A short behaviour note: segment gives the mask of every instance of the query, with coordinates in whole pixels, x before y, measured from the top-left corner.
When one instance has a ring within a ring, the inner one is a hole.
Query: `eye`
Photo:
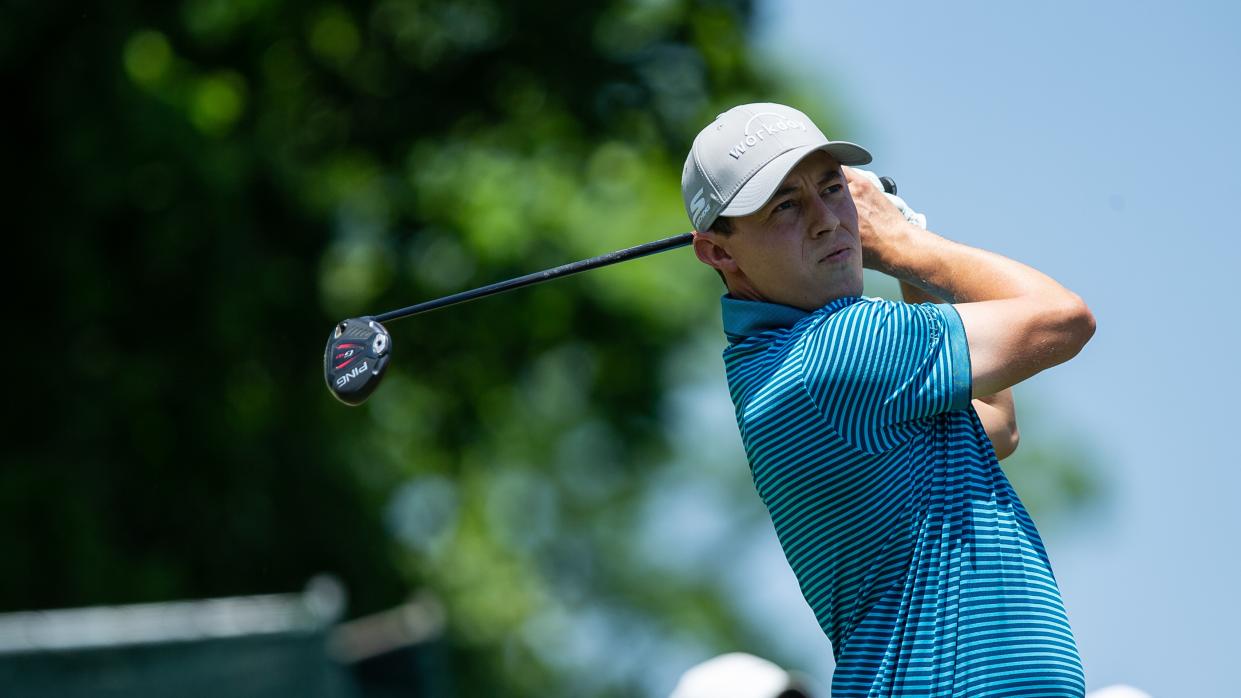
[[[794,207],[795,205],[794,201],[790,199],[791,200],[786,200],[778,204],[773,210],[773,212],[778,212],[784,210],[788,210]]]
[[[828,195],[835,194],[839,192],[843,189],[843,184],[833,184],[824,190],[824,195]]]

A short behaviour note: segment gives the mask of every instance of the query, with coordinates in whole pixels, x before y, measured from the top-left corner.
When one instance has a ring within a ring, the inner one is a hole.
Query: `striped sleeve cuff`
[[[950,410],[964,410],[970,406],[972,397],[972,375],[968,344],[963,324],[959,314],[953,304],[936,304],[944,317],[952,383]]]

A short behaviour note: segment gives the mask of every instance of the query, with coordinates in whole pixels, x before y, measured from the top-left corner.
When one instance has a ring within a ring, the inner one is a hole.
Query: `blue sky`
[[[1241,136],[1241,40],[1241,4],[1094,1],[1089,3],[884,3],[777,0],[761,4],[757,43],[804,89],[840,106],[846,120],[827,129],[829,137],[860,141],[876,154],[875,169],[897,177],[903,197],[928,215],[931,229],[951,238],[1006,254],[1046,272],[1086,298],[1098,320],[1097,336],[1078,359],[1034,378],[1017,392],[1065,430],[1055,438],[1088,436],[1109,487],[1107,504],[1067,525],[1043,526],[1092,688],[1125,681],[1159,696],[1236,696],[1232,675],[1240,628],[1241,540],[1237,502],[1241,487],[1237,364],[1240,314],[1231,282],[1241,264]],[[789,638],[809,660],[823,650],[794,603],[771,599],[765,607],[789,614]],[[779,550],[757,545],[755,565],[780,567]],[[778,579],[773,594],[784,600],[790,579]],[[806,667],[826,680],[823,668]]]

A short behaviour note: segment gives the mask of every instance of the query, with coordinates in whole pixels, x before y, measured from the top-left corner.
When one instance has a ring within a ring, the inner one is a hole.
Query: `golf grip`
[[[685,246],[692,242],[693,232],[682,234],[560,266],[406,307],[374,316],[375,320],[382,323],[400,319],[554,279]],[[882,176],[880,180],[885,191],[890,194],[897,194],[896,182],[890,177]]]

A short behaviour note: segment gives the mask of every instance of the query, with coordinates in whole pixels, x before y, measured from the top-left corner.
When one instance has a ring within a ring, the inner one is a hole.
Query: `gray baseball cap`
[[[682,178],[682,193],[687,212],[697,232],[707,231],[719,216],[741,216],[755,212],[767,202],[791,169],[807,155],[817,150],[827,152],[843,165],[856,166],[868,164],[873,159],[867,150],[855,144],[843,141],[830,141],[804,113],[787,106],[771,103],[756,103],[737,106],[721,114],[698,134],[686,160]]]

